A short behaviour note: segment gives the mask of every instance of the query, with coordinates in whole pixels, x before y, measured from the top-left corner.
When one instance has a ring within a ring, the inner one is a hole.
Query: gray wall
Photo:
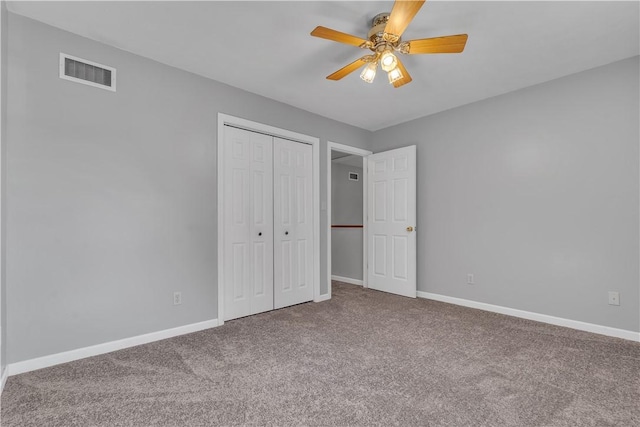
[[[8,34],[8,13],[6,8],[6,4],[3,0],[0,4],[0,378],[7,364],[6,349],[7,323],[5,265],[6,243],[6,181],[5,177],[6,169],[5,165],[6,157],[6,142],[7,80]]]
[[[427,291],[638,331],[638,249],[638,57],[380,131],[374,134],[190,74],[9,13],[9,42],[7,110],[7,234],[6,297],[7,359],[8,363],[216,318],[216,136],[218,111],[321,138],[324,153],[327,139],[365,149],[373,137],[375,150],[418,144],[419,290]],[[58,79],[57,62],[60,51],[117,67],[119,92],[113,93]],[[321,240],[321,285],[326,287],[326,240]],[[621,291],[621,307],[606,305],[606,291]],[[326,200],[326,163],[321,161],[321,199]],[[183,305],[172,306],[172,291],[183,291]],[[476,274],[476,286],[466,285],[466,273]],[[321,212],[321,228],[327,229],[327,211]]]
[[[635,331],[639,330],[639,74],[639,59],[629,59],[378,131],[374,135],[374,151],[414,144],[418,145],[418,290]],[[621,306],[607,305],[608,290],[620,291]],[[475,285],[466,285],[466,273],[475,273]]]
[[[363,190],[362,167],[356,167],[343,164],[333,161],[332,166],[332,224],[347,225],[363,225]],[[332,233],[332,266],[332,275],[361,280],[363,276],[363,228],[333,228]],[[360,177],[360,181],[352,181],[348,179],[348,172],[358,172]]]
[[[326,140],[367,148],[371,133],[133,55],[14,14],[9,14],[9,81],[7,193],[8,197],[7,270],[8,359],[9,363],[201,321],[217,318],[216,144],[218,111],[321,138],[321,153],[326,152]],[[118,68],[118,92],[114,93],[58,79],[58,56],[60,51]],[[326,293],[326,238],[321,239],[321,282]],[[321,199],[326,200],[326,163],[321,161]],[[172,292],[181,290],[184,303],[172,306]],[[322,212],[321,228],[327,229],[327,211]]]

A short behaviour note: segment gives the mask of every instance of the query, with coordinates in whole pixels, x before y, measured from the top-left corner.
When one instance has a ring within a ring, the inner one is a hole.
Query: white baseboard
[[[220,324],[216,318],[212,320],[205,321],[160,331],[104,343],[60,353],[45,356],[23,361],[9,364],[6,370],[10,376],[69,362],[76,360],[103,354],[148,343],[215,327]]]
[[[418,291],[416,295],[420,298],[424,298],[487,311],[536,321],[570,328],[628,340],[640,342],[640,332],[625,330],[584,322],[531,312],[500,306],[469,300],[426,292]]]
[[[315,300],[314,298],[314,302],[320,302],[332,299],[330,294],[322,294],[324,295],[319,295]]]
[[[0,374],[0,397],[1,395],[5,385],[8,378],[8,367],[6,367]]]
[[[342,282],[356,285],[363,286],[363,280],[356,279],[345,277],[340,276],[332,275],[330,280],[334,280]]]

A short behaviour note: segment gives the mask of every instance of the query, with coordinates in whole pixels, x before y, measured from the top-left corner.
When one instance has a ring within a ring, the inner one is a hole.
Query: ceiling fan
[[[378,62],[383,71],[387,72],[389,81],[396,89],[412,81],[412,78],[400,60],[394,52],[404,54],[455,53],[459,53],[464,50],[468,35],[463,34],[406,41],[401,41],[401,36],[426,0],[411,1],[403,0],[396,0],[390,13],[381,13],[375,16],[372,21],[372,27],[367,36],[368,40],[321,26],[316,27],[310,34],[313,36],[351,45],[370,50],[374,53],[362,57],[326,77],[330,80],[339,80],[366,64],[360,76],[365,82],[372,83],[375,78]]]

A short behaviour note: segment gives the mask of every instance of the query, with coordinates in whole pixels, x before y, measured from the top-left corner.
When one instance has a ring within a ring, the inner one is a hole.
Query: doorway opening
[[[327,205],[328,225],[327,236],[328,295],[331,295],[331,282],[334,280],[367,287],[367,238],[366,234],[367,204],[367,156],[373,152],[337,143],[328,142],[327,165]]]

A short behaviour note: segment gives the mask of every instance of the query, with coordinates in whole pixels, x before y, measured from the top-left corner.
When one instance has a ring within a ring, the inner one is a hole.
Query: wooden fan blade
[[[407,42],[409,45],[409,49],[407,53],[412,54],[448,53],[459,53],[464,50],[468,36],[467,34],[456,35],[414,40]]]
[[[368,44],[367,40],[348,34],[344,33],[324,27],[318,25],[310,34],[313,36],[330,40],[359,47],[364,47]]]
[[[409,83],[412,81],[412,78],[398,57],[397,59],[397,66],[400,70],[403,76],[402,78],[394,82],[393,83],[394,88],[397,88]]]
[[[369,62],[365,59],[369,56],[366,55],[351,63],[330,75],[325,78],[327,79],[336,81],[341,79]]]
[[[386,25],[385,29],[385,33],[401,36],[405,30],[424,3],[425,0],[414,1],[396,0],[393,7]]]

